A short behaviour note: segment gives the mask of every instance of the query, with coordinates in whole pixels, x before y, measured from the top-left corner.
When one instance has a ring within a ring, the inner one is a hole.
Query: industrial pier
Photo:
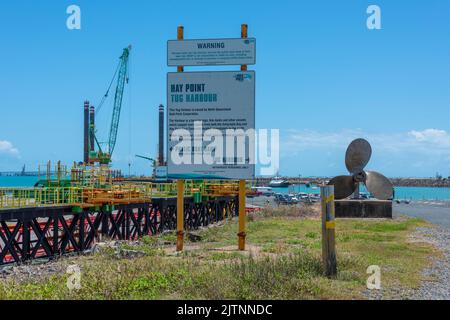
[[[48,187],[26,188],[0,188],[0,265],[10,263],[22,263],[35,258],[54,258],[69,252],[82,252],[91,248],[96,242],[108,239],[133,240],[146,235],[155,235],[167,230],[175,230],[177,222],[177,192],[175,183],[141,183],[107,182],[112,179],[106,171],[101,172],[94,170],[87,172],[72,167],[72,186],[65,186],[63,181],[48,181]],[[194,181],[187,181],[185,185],[184,206],[184,230],[193,230],[238,214],[238,184],[234,182]],[[82,181],[76,181],[76,174],[84,175]]]

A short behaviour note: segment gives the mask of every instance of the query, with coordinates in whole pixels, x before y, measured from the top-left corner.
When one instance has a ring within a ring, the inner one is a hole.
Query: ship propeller
[[[364,139],[356,139],[350,143],[347,149],[345,157],[345,164],[347,169],[351,175],[347,176],[338,176],[329,181],[328,185],[334,185],[335,189],[335,199],[345,199],[354,193],[357,188],[359,183],[364,183],[368,191],[376,198],[380,200],[387,200],[393,198],[393,186],[389,179],[380,173],[373,171],[364,171],[364,169],[370,160],[372,152],[369,142]]]

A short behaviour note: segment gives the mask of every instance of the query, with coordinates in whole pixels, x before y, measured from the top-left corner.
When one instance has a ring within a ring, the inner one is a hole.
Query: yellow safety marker
[[[326,224],[326,229],[335,229],[335,221],[327,221]]]
[[[325,206],[330,203],[334,201],[334,194],[331,194],[323,201],[322,206]],[[335,220],[330,221],[326,221],[325,225],[326,229],[335,229]],[[332,218],[334,219],[334,217]]]
[[[329,196],[322,202],[322,205],[326,205],[331,202],[334,201],[334,194],[333,194]]]

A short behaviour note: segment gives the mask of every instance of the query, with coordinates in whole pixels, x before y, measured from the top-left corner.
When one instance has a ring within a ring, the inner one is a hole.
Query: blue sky
[[[240,37],[240,23],[249,23],[249,36],[257,38],[257,64],[251,68],[257,71],[256,120],[257,128],[279,128],[281,132],[281,154],[280,173],[286,175],[332,175],[346,173],[343,159],[346,146],[353,138],[365,137],[372,143],[373,157],[368,167],[390,176],[434,176],[437,171],[450,177],[450,0],[416,1],[383,1],[379,0],[325,1],[166,1],[19,1],[0,3],[0,111],[0,170],[20,170],[23,163],[31,170],[51,159],[69,163],[82,158],[82,106],[85,99],[98,104],[111,78],[123,47],[132,44],[130,84],[126,91],[115,155],[115,166],[127,170],[128,159],[132,157],[132,171],[139,174],[150,172],[149,163],[133,157],[135,153],[155,156],[157,140],[157,106],[166,100],[166,73],[174,70],[166,66],[166,40],[176,38],[176,26],[185,25],[185,38]],[[371,3],[381,7],[382,30],[367,30],[366,25],[366,9]],[[70,31],[66,27],[66,8],[72,4],[81,6],[82,29]],[[99,116],[99,130],[105,132],[110,119],[108,113]]]

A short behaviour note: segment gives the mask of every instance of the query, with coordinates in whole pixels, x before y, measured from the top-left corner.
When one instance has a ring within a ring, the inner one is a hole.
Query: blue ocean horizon
[[[450,188],[426,187],[412,187],[394,186],[395,194],[395,199],[403,199],[416,201],[427,200],[434,200],[441,201],[450,200]],[[273,188],[273,191],[277,193],[296,193],[300,192],[316,194],[320,194],[320,189],[316,185],[312,185],[308,187],[305,185],[291,185],[290,187],[282,188]],[[364,186],[361,186],[361,192],[367,192]]]
[[[450,200],[450,188],[424,187],[397,187],[395,189],[395,199],[421,200]],[[0,187],[33,187],[38,180],[38,176],[0,176]],[[315,185],[308,186],[304,185],[291,185],[290,187],[282,188],[273,188],[274,192],[281,193],[288,193],[292,192],[296,193],[301,192],[316,194],[320,193],[320,189]],[[363,187],[361,191],[366,191]]]

